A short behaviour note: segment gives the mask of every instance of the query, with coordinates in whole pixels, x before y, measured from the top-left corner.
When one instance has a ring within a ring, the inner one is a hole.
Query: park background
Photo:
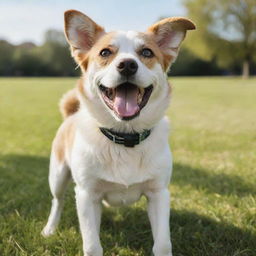
[[[79,0],[75,1],[41,0],[0,0],[1,13],[0,22],[1,26],[0,35],[0,76],[72,76],[79,75],[80,71],[75,68],[75,64],[71,59],[67,43],[63,34],[63,12],[70,8],[81,10],[104,26],[107,31],[125,29],[144,30],[159,19],[170,16],[189,16],[197,25],[197,31],[189,34],[187,39],[184,43],[177,61],[168,74],[175,76],[195,76],[238,75],[242,74],[246,78],[250,73],[256,75],[256,27],[255,0],[231,0],[225,1],[217,0],[213,1],[205,0],[165,0],[155,1],[151,0],[138,2],[132,1],[119,3],[115,0],[105,1],[85,1]]]
[[[191,18],[197,24],[197,30],[188,32],[177,60],[168,73],[173,87],[171,104],[167,114],[171,121],[170,145],[174,156],[174,169],[170,189],[172,196],[170,221],[172,234],[173,251],[175,256],[256,256],[256,105],[256,0],[250,0],[144,0],[140,1],[94,0],[0,0],[0,168],[0,256],[65,256],[82,256],[82,243],[75,208],[73,185],[69,189],[63,215],[57,234],[45,240],[40,234],[48,216],[51,198],[47,182],[50,149],[52,140],[61,121],[58,106],[59,99],[68,90],[74,87],[80,73],[71,57],[63,32],[63,12],[68,9],[76,9],[85,13],[109,31],[119,29],[130,29],[144,31],[149,26],[161,18],[172,16],[183,16]],[[101,238],[106,256],[147,256],[151,254],[152,240],[150,228],[146,213],[146,199],[142,200],[131,207],[104,209],[101,230]]]

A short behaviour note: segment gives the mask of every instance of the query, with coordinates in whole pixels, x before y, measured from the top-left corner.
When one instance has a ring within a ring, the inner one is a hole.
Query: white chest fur
[[[127,186],[120,184],[109,182],[103,181],[99,181],[96,187],[96,191],[102,194],[104,201],[113,206],[118,206],[127,205],[131,204],[135,202],[140,198],[143,193],[144,187],[146,183],[132,184],[134,185]]]
[[[81,187],[86,188],[90,187],[95,191],[98,196],[101,196],[112,205],[129,204],[139,199],[146,189],[150,189],[160,183],[168,184],[171,173],[171,161],[172,161],[167,139],[168,133],[168,126],[167,122],[163,120],[154,129],[149,137],[139,145],[132,148],[127,148],[122,145],[115,144],[107,138],[97,129],[91,130],[87,133],[77,132],[72,153],[72,158],[71,168],[73,177],[76,184]]]

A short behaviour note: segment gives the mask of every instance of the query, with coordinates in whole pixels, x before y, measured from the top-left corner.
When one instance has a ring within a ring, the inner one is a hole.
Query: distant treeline
[[[18,45],[13,45],[4,40],[0,40],[0,75],[3,76],[75,76],[80,74],[79,69],[76,69],[76,65],[71,56],[68,45],[62,32],[54,30],[50,30],[45,33],[44,39],[44,43],[40,46],[35,45],[34,43],[28,42]]]
[[[40,47],[30,42],[28,42],[18,45],[13,45],[4,40],[0,40],[0,76],[78,76],[81,72],[73,60],[70,54],[69,47],[62,32],[54,30],[50,30],[45,33],[44,42]],[[202,60],[195,56],[186,48],[182,48],[179,56],[169,73],[170,75],[177,76],[191,76],[237,74],[241,74],[239,68],[235,68],[232,70],[224,70],[218,67],[214,61],[208,62]]]

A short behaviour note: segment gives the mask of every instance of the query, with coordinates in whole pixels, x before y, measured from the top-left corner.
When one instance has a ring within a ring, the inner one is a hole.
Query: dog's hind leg
[[[53,234],[56,229],[60,219],[61,214],[63,207],[64,199],[64,195],[68,184],[71,178],[71,176],[69,168],[66,164],[67,163],[61,163],[55,159],[55,157],[53,153],[51,156],[50,168],[49,179],[49,184],[52,195],[53,196],[51,209],[48,221],[42,232],[43,236],[47,237]]]

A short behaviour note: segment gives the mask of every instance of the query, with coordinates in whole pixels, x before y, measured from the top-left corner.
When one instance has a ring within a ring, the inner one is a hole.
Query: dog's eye
[[[111,55],[112,54],[111,50],[110,50],[106,48],[102,50],[101,49],[100,55],[103,57],[107,57]]]
[[[154,54],[152,50],[148,48],[145,48],[141,50],[141,54],[143,57],[150,58],[154,56]]]

